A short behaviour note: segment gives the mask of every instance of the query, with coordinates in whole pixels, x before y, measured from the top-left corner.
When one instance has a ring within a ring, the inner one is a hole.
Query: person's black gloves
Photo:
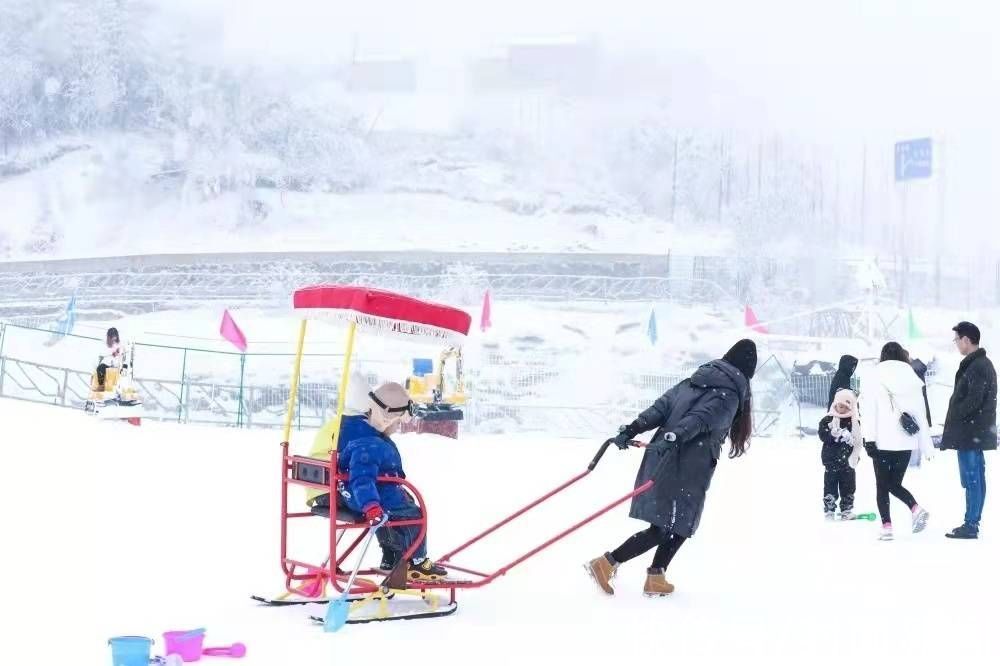
[[[619,450],[625,450],[629,447],[633,437],[634,436],[627,426],[621,426],[618,434],[612,439]]]
[[[865,449],[870,458],[874,459],[878,450],[877,447],[876,442],[870,441],[865,441],[864,446]]]

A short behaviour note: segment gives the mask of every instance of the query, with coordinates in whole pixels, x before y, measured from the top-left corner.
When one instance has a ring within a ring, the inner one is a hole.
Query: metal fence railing
[[[260,307],[287,307],[289,294],[301,285],[327,283],[365,285],[458,304],[468,295],[481,297],[485,288],[501,299],[545,301],[600,300],[713,304],[728,307],[771,301],[779,314],[783,304],[816,306],[844,298],[844,284],[854,284],[860,267],[871,262],[834,257],[819,265],[809,257],[766,258],[753,251],[742,256],[627,255],[419,252],[392,253],[265,253],[198,255],[155,255],[55,261],[0,263],[0,317],[52,317],[76,293],[91,311],[139,313],[201,305],[211,302]],[[967,310],[1000,304],[1000,262],[993,258],[944,262],[888,257],[875,262],[886,284],[881,293],[902,307],[953,304]]]
[[[685,376],[687,372],[659,373],[616,367],[600,368],[600,379],[586,380],[595,375],[592,358],[511,358],[488,352],[466,367],[466,383],[469,397],[463,431],[490,433],[542,431],[585,437],[605,436],[632,418]],[[144,418],[234,427],[277,427],[283,423],[289,400],[290,354],[250,354],[137,343],[135,347],[135,381],[144,400]],[[73,335],[59,336],[46,330],[0,322],[0,396],[81,409],[88,396],[92,374],[101,342],[94,338]],[[762,363],[754,379],[755,422],[758,434],[797,434],[801,423],[798,389],[776,358],[772,357]],[[337,396],[341,355],[306,353],[303,363],[303,380],[298,393],[294,424],[296,428],[317,428],[332,415]],[[363,359],[360,363],[371,385],[384,380],[401,381],[408,373],[409,360]]]

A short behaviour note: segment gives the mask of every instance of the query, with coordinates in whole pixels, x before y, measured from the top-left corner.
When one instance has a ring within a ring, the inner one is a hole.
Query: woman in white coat
[[[921,381],[909,364],[908,353],[897,342],[889,342],[883,347],[878,365],[861,384],[860,415],[866,450],[874,462],[877,504],[882,522],[881,540],[891,540],[893,536],[889,497],[890,493],[902,501],[911,511],[913,533],[921,532],[926,526],[929,515],[902,484],[906,472],[915,451],[926,458],[930,458],[933,448],[927,424]]]

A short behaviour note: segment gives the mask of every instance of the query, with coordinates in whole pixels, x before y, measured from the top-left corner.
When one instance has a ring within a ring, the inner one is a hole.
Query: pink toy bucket
[[[174,654],[179,655],[184,662],[192,662],[200,660],[202,655],[204,636],[204,632],[196,630],[194,631],[173,631],[164,633],[163,635],[165,642],[165,652],[167,655]]]

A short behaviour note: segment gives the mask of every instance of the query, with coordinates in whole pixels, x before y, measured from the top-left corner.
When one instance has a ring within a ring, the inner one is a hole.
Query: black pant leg
[[[662,569],[666,569],[681,546],[686,541],[686,537],[680,536],[668,531],[662,538],[660,543],[657,547],[652,563],[652,568]]]
[[[97,379],[99,385],[104,385],[106,380],[106,372],[108,368],[107,364],[102,363],[97,366]]]
[[[630,537],[611,553],[611,557],[618,563],[623,563],[632,559],[646,552],[659,544],[661,539],[661,530],[652,525],[645,530],[639,532]]]
[[[876,501],[882,524],[891,523],[891,517],[889,503],[889,488],[891,483],[890,479],[891,475],[890,462],[886,456],[886,452],[878,451],[873,459],[874,468],[876,480]]]
[[[824,512],[834,512],[836,509],[836,504],[838,496],[838,489],[839,475],[837,471],[827,467],[824,472]]]
[[[889,492],[903,502],[906,506],[912,510],[917,504],[916,500],[908,490],[902,485],[909,463],[912,453],[909,451],[894,451],[892,456]]]
[[[841,512],[853,511],[854,505],[854,498],[856,490],[856,473],[854,469],[848,466],[840,472],[838,480],[840,495],[840,506]]]

